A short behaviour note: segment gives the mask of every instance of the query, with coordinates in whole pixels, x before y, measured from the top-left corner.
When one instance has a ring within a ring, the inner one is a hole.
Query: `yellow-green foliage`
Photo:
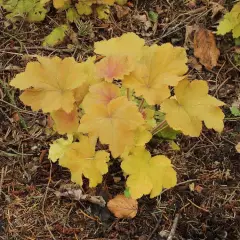
[[[233,38],[237,38],[240,37],[240,2],[236,4],[235,4],[231,11],[230,12],[225,14],[224,19],[220,22],[217,33],[220,35],[224,35],[229,32],[232,32],[233,36]]]
[[[44,6],[44,4],[39,0],[0,0],[0,7],[3,7],[8,13],[5,18],[12,20],[10,21],[15,21],[19,18],[26,18],[27,21],[32,22],[38,22],[44,20],[45,16],[46,16],[47,10]]]
[[[45,37],[43,44],[43,46],[45,46],[52,47],[57,45],[61,43],[64,39],[69,28],[68,25],[64,25],[66,24],[62,25],[54,29],[49,35]]]
[[[88,15],[92,14],[95,9],[97,14],[100,19],[108,19],[110,11],[108,7],[116,3],[122,5],[127,2],[124,0],[80,0],[76,1],[68,0],[0,0],[0,6],[8,12],[7,16],[6,16],[8,20],[15,21],[20,18],[24,18],[30,22],[36,22],[44,20],[46,14],[50,8],[47,6],[52,5],[58,10],[67,10],[66,13],[67,20],[70,22],[76,22],[81,15]]]

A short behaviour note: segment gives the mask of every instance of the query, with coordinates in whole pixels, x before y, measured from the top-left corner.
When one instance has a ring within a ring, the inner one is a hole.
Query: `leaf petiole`
[[[168,125],[166,121],[167,120],[164,120],[158,124],[154,129],[153,127],[152,134],[153,135],[154,135],[166,128]]]
[[[139,106],[139,111],[141,112],[142,109],[144,104],[145,100],[143,97],[142,99]]]

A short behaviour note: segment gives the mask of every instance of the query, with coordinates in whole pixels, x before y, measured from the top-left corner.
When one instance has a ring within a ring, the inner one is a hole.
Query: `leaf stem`
[[[131,89],[127,88],[127,98],[130,102],[130,90]]]
[[[139,106],[139,111],[141,112],[142,109],[144,104],[145,100],[143,97],[142,99]]]
[[[158,133],[160,131],[166,128],[168,125],[166,121],[167,120],[164,120],[158,124],[154,129],[153,127],[152,134],[153,135],[154,135]]]

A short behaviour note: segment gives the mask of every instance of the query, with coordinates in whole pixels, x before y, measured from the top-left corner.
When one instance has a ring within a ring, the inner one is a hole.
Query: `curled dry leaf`
[[[212,16],[213,19],[219,12],[222,13],[226,12],[226,10],[220,3],[214,2],[210,2],[211,6]]]
[[[199,29],[199,26],[195,24],[193,25],[187,25],[186,28],[185,39],[184,46],[187,50],[189,46],[190,47],[192,48],[193,46],[194,33]]]
[[[220,52],[216,45],[215,37],[214,36],[212,32],[206,29],[202,28],[201,28],[195,32],[194,39],[194,56],[200,59],[200,63],[210,70],[217,65],[217,62],[220,55]]]
[[[108,202],[107,205],[108,209],[118,218],[133,218],[136,216],[138,209],[138,203],[135,199],[129,198],[127,198],[123,195],[117,195],[117,196]]]

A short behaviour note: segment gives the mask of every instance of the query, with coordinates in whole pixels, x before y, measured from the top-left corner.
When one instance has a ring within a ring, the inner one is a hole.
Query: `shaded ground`
[[[133,31],[144,37],[149,44],[171,42],[175,45],[183,46],[185,42],[185,31],[186,25],[198,24],[210,30],[216,31],[217,22],[222,14],[212,19],[212,7],[207,5],[200,1],[196,8],[192,9],[181,1],[151,1],[147,3],[139,0],[137,8],[131,7],[128,15],[119,20],[114,11],[109,22],[103,22],[92,17],[92,25],[86,18],[83,24],[73,28],[78,34],[78,41],[73,48],[67,48],[68,40],[63,44],[55,49],[48,49],[41,47],[42,38],[58,23],[62,23],[64,15],[52,13],[42,24],[31,24],[22,22],[7,27],[2,17],[0,21],[0,132],[0,169],[1,173],[0,188],[1,197],[0,208],[0,239],[126,239],[167,239],[159,235],[166,231],[170,231],[176,214],[180,212],[180,218],[177,226],[176,239],[240,239],[240,158],[235,149],[235,145],[240,137],[240,119],[232,117],[229,111],[229,106],[237,97],[240,91],[240,69],[234,65],[233,54],[231,50],[233,44],[231,36],[217,37],[217,43],[221,53],[218,66],[211,71],[203,70],[197,71],[190,67],[189,75],[193,79],[207,79],[210,85],[211,93],[228,104],[223,108],[226,115],[224,134],[220,135],[208,130],[204,130],[200,138],[179,137],[178,142],[181,147],[181,152],[174,152],[169,149],[167,143],[154,141],[154,154],[163,153],[168,155],[172,160],[178,174],[178,186],[162,193],[161,197],[150,200],[147,196],[139,200],[139,212],[136,218],[129,220],[117,220],[105,209],[100,209],[87,203],[81,203],[65,199],[58,200],[54,194],[62,185],[71,184],[70,176],[67,170],[49,162],[45,153],[51,141],[56,137],[48,134],[46,117],[40,113],[33,113],[18,100],[19,92],[9,87],[8,83],[13,76],[25,67],[30,55],[37,54],[44,55],[73,56],[77,59],[83,59],[92,53],[93,42],[99,40],[121,35],[123,32]],[[107,198],[116,195],[124,190],[124,179],[119,171],[119,167],[116,162],[105,177],[103,184],[95,190],[89,189],[85,183],[84,190],[89,193],[102,195]],[[133,17],[150,10],[159,11],[159,20],[155,33],[151,28],[146,30],[141,22]],[[198,191],[190,191],[189,186],[192,182],[198,187]],[[225,7],[230,10],[232,1],[226,1]],[[117,183],[112,179],[117,176],[121,176],[121,181]],[[187,55],[192,56],[193,52],[190,46]],[[16,115],[21,116],[20,121],[16,121]]]

